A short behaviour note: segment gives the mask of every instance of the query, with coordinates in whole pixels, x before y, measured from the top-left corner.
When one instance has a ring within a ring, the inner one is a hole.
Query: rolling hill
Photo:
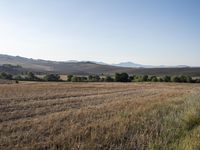
[[[49,73],[70,74],[78,75],[99,74],[97,75],[106,74],[113,74],[117,72],[126,72],[130,74],[134,74],[141,75],[145,74],[150,75],[181,75],[200,76],[200,67],[181,67],[173,68],[175,67],[167,68],[136,68],[126,67],[114,66],[101,63],[102,64],[88,61],[53,61],[37,59],[28,58],[17,56],[4,55],[0,54],[0,72],[6,72],[14,74],[18,74],[22,72],[33,71],[31,72],[44,73]],[[18,67],[9,67],[3,64],[10,64],[16,66],[18,65]]]
[[[34,72],[47,72],[51,73],[70,74],[82,74],[80,75],[94,74],[111,73],[120,72],[124,70],[127,70],[122,67],[117,67],[109,65],[100,64],[94,63],[96,62],[84,61],[80,61],[82,62],[76,61],[69,61],[65,62],[59,61],[61,62],[55,61],[50,61],[46,60],[34,59],[17,56],[4,55],[0,55],[0,65],[6,64],[17,65],[23,66],[18,70],[22,71],[22,68],[25,70],[30,70]],[[15,67],[15,71],[17,72],[17,70]]]

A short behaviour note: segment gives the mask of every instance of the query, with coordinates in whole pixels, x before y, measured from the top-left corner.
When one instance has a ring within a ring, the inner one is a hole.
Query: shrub
[[[196,83],[200,83],[200,79],[197,79],[193,81]]]
[[[78,80],[76,76],[73,76],[71,79],[72,82],[78,82]]]
[[[93,77],[93,75],[89,75],[88,77],[88,81],[95,82],[99,82],[100,81],[100,77],[98,75],[94,75]]]
[[[173,82],[180,82],[181,81],[179,77],[177,76],[173,76],[171,80]]]
[[[29,72],[27,76],[30,80],[34,80],[35,79],[35,75],[31,72]]]
[[[173,82],[182,82],[187,83],[185,82],[189,83],[193,83],[194,82],[190,76],[186,76],[183,75],[179,76],[173,76],[171,80]]]
[[[133,81],[137,82],[141,82],[142,81],[142,77],[140,76],[135,76]]]
[[[61,77],[57,74],[49,74],[45,76],[44,79],[46,81],[61,81],[60,78]]]
[[[101,77],[99,81],[101,82],[104,82],[106,79],[102,77],[102,79]]]
[[[75,76],[74,75],[71,79],[72,82],[83,82],[87,81],[87,77]]]
[[[108,82],[113,82],[115,80],[110,76],[106,76],[105,81]]]
[[[18,75],[12,78],[15,80],[24,80],[24,78],[20,75]]]
[[[83,77],[79,77],[79,79],[82,83],[83,82],[87,81],[87,77],[81,76]]]
[[[3,79],[12,80],[13,76],[10,74],[8,74],[4,72],[3,71],[0,75],[0,78]]]
[[[36,76],[35,75],[34,73],[30,72],[28,72],[27,77],[26,76],[25,80],[34,81],[40,81],[41,79]]]
[[[159,81],[158,80],[156,76],[151,76],[150,81],[155,82]]]
[[[192,77],[188,76],[186,76],[186,82],[190,83],[194,82],[192,80]]]

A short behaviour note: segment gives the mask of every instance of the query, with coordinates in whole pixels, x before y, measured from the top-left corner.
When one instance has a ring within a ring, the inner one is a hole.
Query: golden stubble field
[[[191,149],[196,148],[200,145],[197,133],[200,133],[199,125],[200,123],[200,84],[194,84],[158,83],[39,83],[25,82],[18,84],[6,84],[0,85],[0,149],[4,150],[9,149],[37,149],[46,150],[53,149],[57,150],[68,149],[161,149],[174,148],[179,149]]]

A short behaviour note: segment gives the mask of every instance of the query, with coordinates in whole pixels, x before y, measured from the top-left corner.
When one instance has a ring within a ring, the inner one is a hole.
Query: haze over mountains
[[[187,75],[196,76],[200,75],[200,68],[198,67],[189,67],[184,65],[182,66],[172,66],[174,67],[159,66],[143,65],[130,62],[123,62],[118,64],[114,64],[110,65],[103,62],[83,61],[69,60],[71,61],[52,61],[48,60],[34,59],[17,56],[4,55],[0,54],[0,71],[5,71],[11,73],[17,74],[21,72],[28,71],[38,72],[43,73],[49,73],[70,74],[84,75],[93,74],[113,74],[117,72],[126,72],[130,74],[138,74],[159,75],[173,75],[182,74]],[[18,67],[12,68],[8,68],[1,66],[4,64],[18,65],[22,67]]]
[[[147,65],[139,64],[131,62],[122,62],[117,64],[113,64],[111,65],[123,67],[138,68],[180,68],[191,67],[186,65],[171,66],[161,65],[157,66],[151,65]]]
[[[131,62],[120,62],[122,63],[114,64],[112,65],[117,66],[124,67],[137,68],[141,67],[144,68],[153,68],[156,66],[148,65],[144,65]]]

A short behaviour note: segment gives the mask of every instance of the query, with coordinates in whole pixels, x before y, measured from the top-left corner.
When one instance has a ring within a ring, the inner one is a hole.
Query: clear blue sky
[[[109,63],[115,63],[123,61],[132,61],[137,63],[155,65],[177,65],[182,64],[196,66],[200,66],[200,0],[0,0],[0,53],[14,55],[18,55],[33,58],[37,58],[55,60],[86,60],[103,61]]]

